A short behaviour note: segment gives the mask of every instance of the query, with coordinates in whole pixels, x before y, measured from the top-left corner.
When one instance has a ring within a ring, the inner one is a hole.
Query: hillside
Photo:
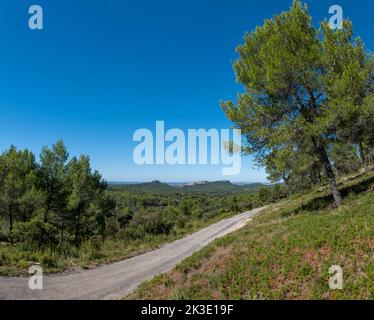
[[[374,174],[366,178],[345,179],[344,185],[340,185],[341,192],[345,195],[344,204],[338,209],[332,208],[330,204],[332,199],[323,188],[306,195],[296,197],[288,201],[273,206],[255,218],[245,228],[216,241],[185,260],[169,273],[163,274],[144,284],[128,298],[139,299],[374,299]],[[330,290],[328,285],[329,275],[328,270],[333,265],[340,265],[343,270],[343,290]]]
[[[135,184],[110,184],[110,189],[115,190],[126,191],[134,193],[134,192],[139,193],[175,193],[176,191],[176,187],[170,185],[165,183],[163,183],[157,180],[155,180],[155,181],[143,183]]]
[[[158,194],[169,193],[226,193],[248,191],[255,191],[266,185],[260,183],[244,184],[234,184],[229,181],[214,181],[212,182],[204,181],[186,184],[178,186],[160,182],[161,181],[156,180],[151,182],[135,184],[110,184],[110,188],[113,190],[117,190],[126,191],[133,193],[154,193]]]

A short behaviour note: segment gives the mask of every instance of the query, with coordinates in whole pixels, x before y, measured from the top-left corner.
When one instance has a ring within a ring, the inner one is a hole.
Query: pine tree
[[[329,183],[331,193],[337,206],[342,203],[331,161],[328,155],[328,147],[336,133],[331,125],[330,102],[333,88],[330,84],[339,76],[336,70],[330,66],[332,52],[326,49],[324,45],[323,34],[314,28],[306,6],[295,0],[289,11],[280,14],[271,19],[265,21],[264,25],[245,35],[244,43],[237,48],[238,58],[234,64],[237,80],[245,87],[245,92],[239,96],[236,104],[230,101],[221,104],[228,118],[234,122],[242,130],[247,142],[247,147],[260,162],[275,150],[285,146],[302,145],[312,146],[305,148],[300,148],[300,152],[308,153],[312,156],[316,156],[320,166],[324,171]],[[358,65],[361,61],[359,55],[349,57],[349,65]],[[353,86],[356,79],[346,79],[346,86]]]

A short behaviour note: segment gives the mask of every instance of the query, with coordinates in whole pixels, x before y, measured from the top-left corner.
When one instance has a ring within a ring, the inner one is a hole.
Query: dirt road
[[[118,262],[112,264],[99,267],[95,269],[79,271],[67,274],[57,274],[44,277],[43,286],[43,290],[31,290],[28,286],[28,278],[12,277],[0,277],[0,299],[117,299],[122,298],[133,290],[141,283],[152,278],[157,274],[171,270],[175,265],[212,241],[244,226],[246,221],[262,210],[264,208],[258,208],[215,223],[191,235],[173,242],[153,251]]]

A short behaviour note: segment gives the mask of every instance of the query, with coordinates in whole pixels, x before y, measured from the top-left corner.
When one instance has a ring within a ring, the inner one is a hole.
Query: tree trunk
[[[61,220],[61,226],[60,239],[60,243],[63,243],[64,239],[64,227],[63,220]]]
[[[75,244],[78,248],[79,242],[79,223],[77,220],[76,224],[75,233]]]
[[[44,214],[44,220],[43,218],[44,223],[47,223],[48,221],[48,216],[50,209],[50,204],[48,200]]]
[[[322,185],[323,183],[321,172],[319,170],[318,175],[318,179],[319,185]]]
[[[369,171],[369,169],[365,153],[363,145],[361,141],[359,143],[359,149],[361,162],[364,168],[366,175]]]
[[[9,214],[9,236],[11,244],[13,244],[12,229],[13,231],[13,213],[12,206],[9,206],[8,212]]]
[[[289,183],[289,178],[285,176],[287,175],[283,174],[283,180],[285,184],[286,188],[286,190],[290,197],[292,194],[291,189]]]
[[[330,190],[333,196],[335,203],[335,204],[338,208],[342,203],[342,198],[340,193],[338,189],[338,186],[336,180],[331,163],[329,159],[326,151],[325,148],[319,139],[315,138],[311,138],[321,163],[323,165],[328,179]]]

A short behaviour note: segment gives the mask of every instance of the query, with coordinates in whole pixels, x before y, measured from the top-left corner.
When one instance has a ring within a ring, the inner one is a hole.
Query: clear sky
[[[154,128],[156,120],[165,120],[166,129],[179,128],[186,130],[190,128],[230,128],[230,124],[219,107],[219,100],[234,99],[241,87],[236,84],[231,62],[236,56],[234,49],[242,41],[245,31],[251,31],[264,20],[289,7],[292,0],[158,0],[109,0],[105,1],[87,0],[66,0],[62,1],[42,0],[2,0],[0,8],[1,25],[0,34],[0,152],[13,144],[20,148],[29,148],[38,154],[44,145],[50,145],[58,139],[63,139],[71,155],[89,154],[94,167],[109,181],[147,181],[157,179],[164,181],[183,181],[228,179],[221,175],[221,167],[216,165],[186,166],[135,165],[131,156],[136,144],[131,139],[137,128]],[[335,1],[309,0],[308,4],[315,24],[328,16],[329,5],[340,4],[343,8],[345,17],[353,19],[356,34],[361,36],[369,50],[374,48],[374,30],[372,26],[374,4],[372,0],[339,0]],[[253,182],[266,180],[265,172],[254,168],[251,158],[244,158],[240,174],[229,180]],[[42,5],[44,12],[44,31],[33,31],[28,28],[28,8],[33,4]]]

